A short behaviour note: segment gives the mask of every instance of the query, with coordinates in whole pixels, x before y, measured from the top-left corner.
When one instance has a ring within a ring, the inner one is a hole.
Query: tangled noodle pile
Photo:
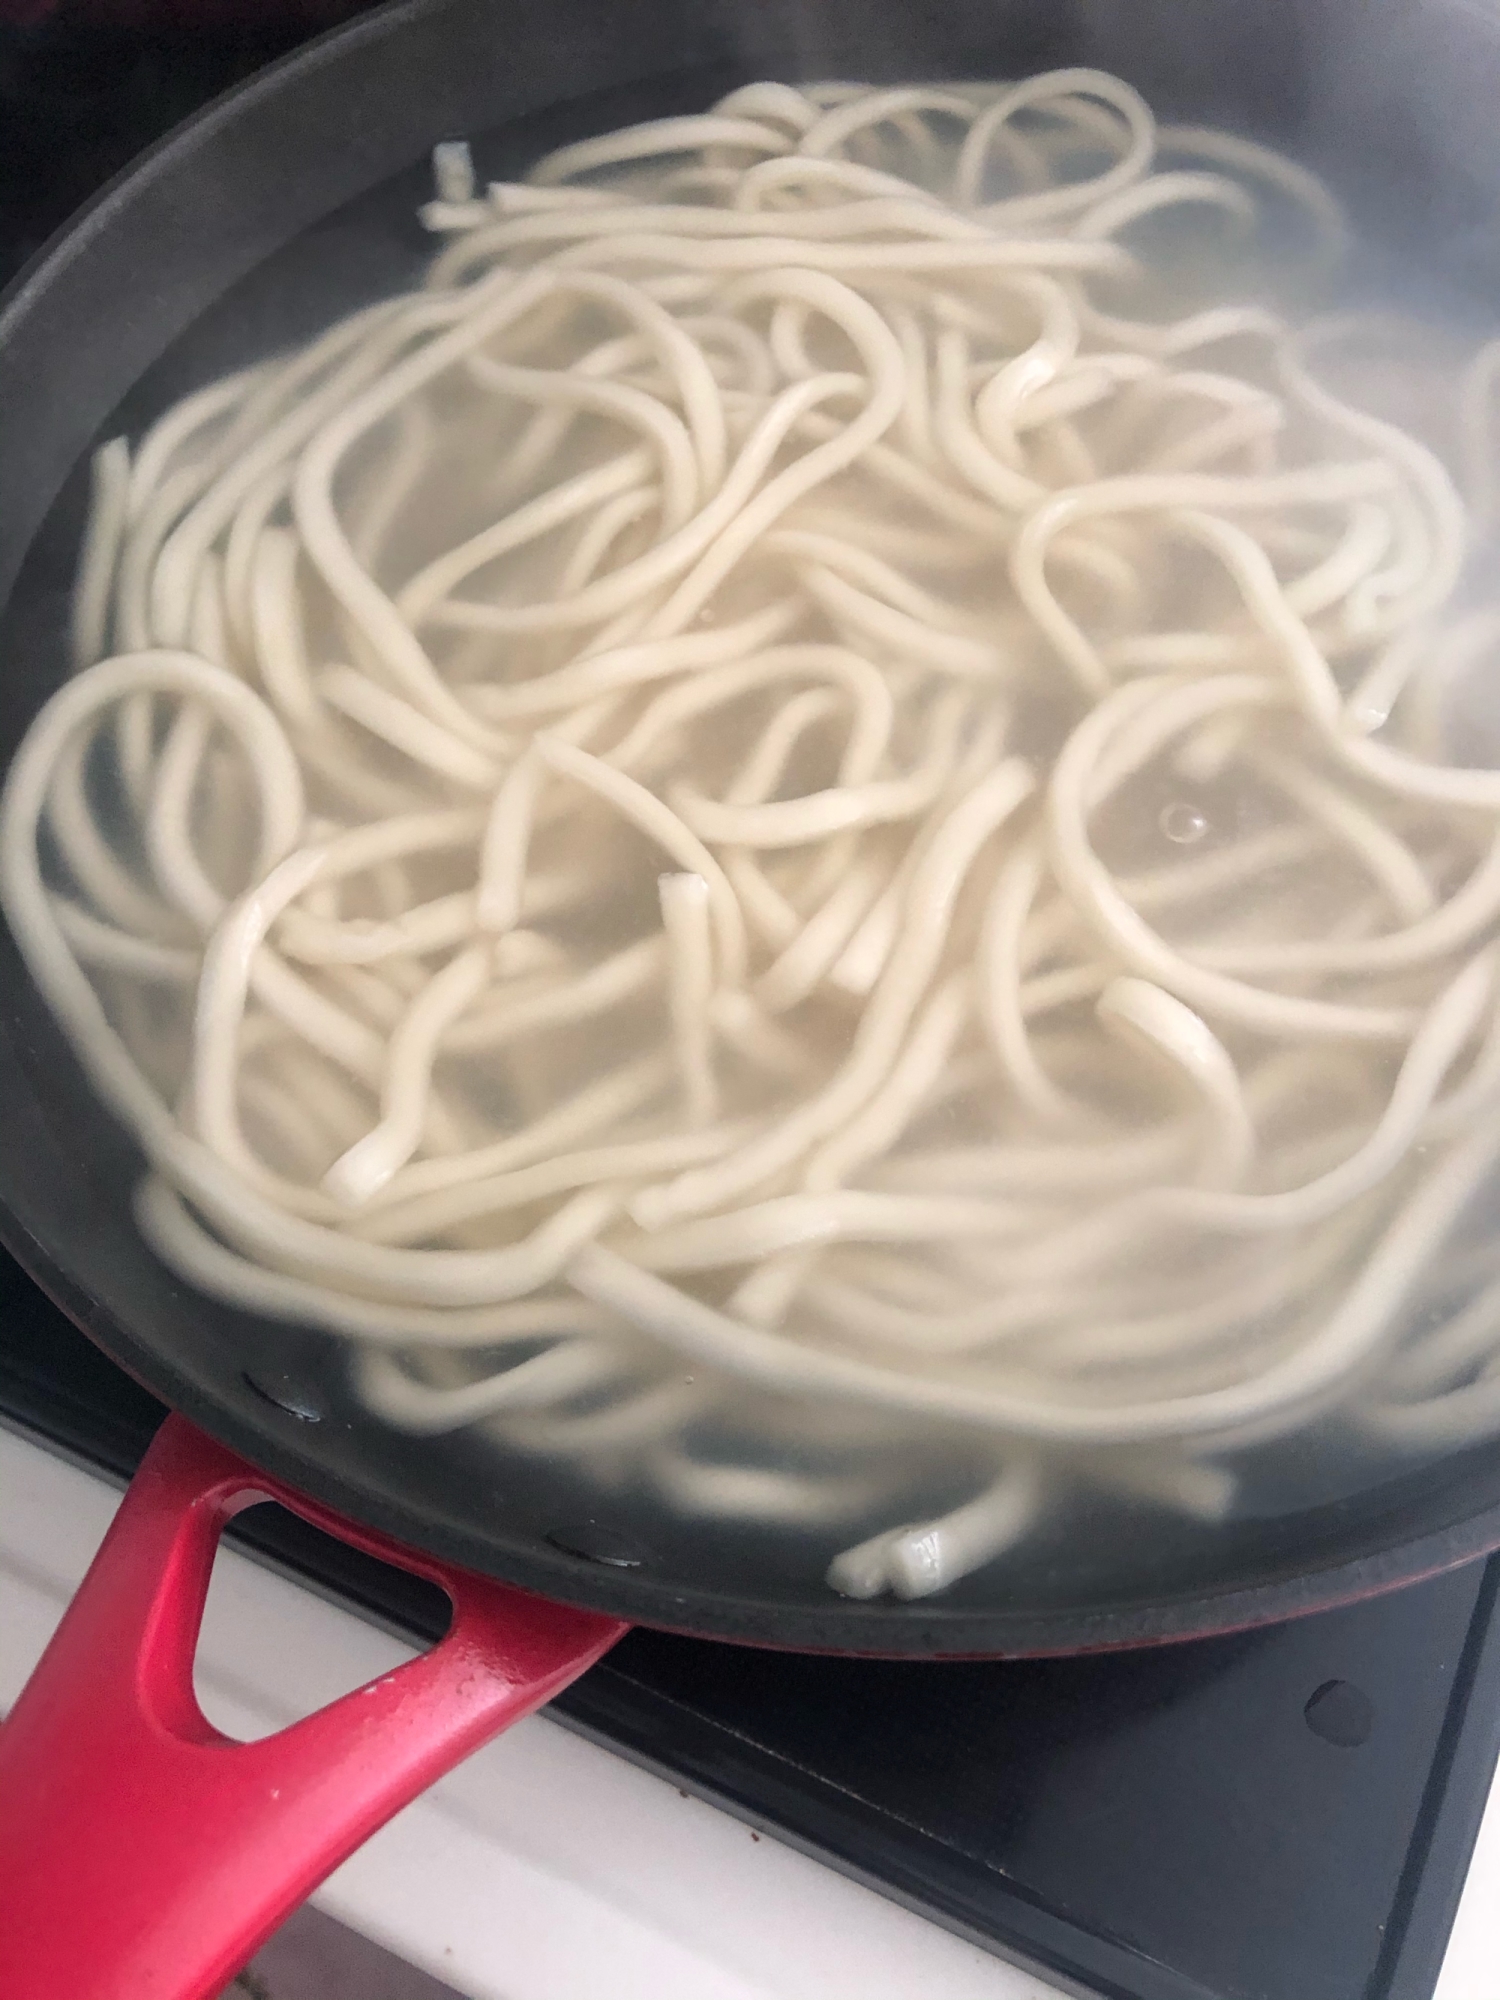
[[[427,1433],[473,1422],[705,1511],[796,1523],[830,1537],[836,1589],[921,1595],[997,1555],[1037,1518],[1057,1466],[1212,1517],[1233,1503],[1222,1454],[1337,1409],[1385,1446],[1447,1448],[1500,1430],[1500,1258],[1462,1233],[1500,1153],[1500,773],[1451,761],[1453,695],[1500,637],[1464,572],[1494,508],[1489,446],[1500,346],[1482,348],[1460,380],[1464,496],[1432,444],[1333,390],[1349,354],[1392,353],[1428,401],[1453,379],[1398,329],[1239,302],[1250,257],[1332,271],[1345,247],[1337,205],[1304,169],[1224,133],[1157,126],[1138,94],[1106,74],[1069,70],[1002,87],[748,86],[709,112],[591,139],[480,195],[464,147],[440,146],[428,226],[447,238],[422,290],[360,310],[304,349],[213,384],[99,454],[73,618],[78,671],[38,715],[7,779],[0,866],[10,927],[95,1085],[147,1156],[137,1217],[157,1253],[193,1284],[243,1307],[350,1337],[361,1394],[392,1423]],[[982,1446],[978,1491],[917,1524],[892,1440],[939,1419]],[[754,1413],[737,1453],[701,1445],[737,1409]]]

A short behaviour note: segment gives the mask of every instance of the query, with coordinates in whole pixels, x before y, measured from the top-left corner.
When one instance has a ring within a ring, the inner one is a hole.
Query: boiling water
[[[1215,134],[1159,132],[1125,85],[1060,77],[1029,93],[742,92],[709,124],[543,163],[536,183],[481,197],[442,153],[432,282],[101,456],[78,597],[75,710],[43,717],[11,775],[3,839],[6,907],[42,988],[152,1165],[138,1212],[153,1247],[190,1281],[261,1312],[349,1337],[361,1394],[394,1425],[427,1434],[469,1425],[699,1516],[770,1523],[817,1539],[840,1591],[923,1595],[1025,1543],[1066,1495],[1101,1492],[1204,1520],[1308,1500],[1500,1428],[1500,1257],[1486,1246],[1500,1072],[1492,934],[1500,884],[1486,673],[1500,623],[1483,587],[1493,349],[1411,321],[1333,320],[1346,248],[1332,203],[1294,167]]]

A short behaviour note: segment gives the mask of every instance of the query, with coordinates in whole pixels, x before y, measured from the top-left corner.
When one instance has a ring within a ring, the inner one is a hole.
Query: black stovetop
[[[1259,1632],[1126,1654],[1004,1664],[891,1664],[765,1654],[638,1631],[554,1705],[562,1719],[985,1945],[1113,2000],[1430,2000],[1500,1744],[1500,1557],[1375,1601]],[[38,23],[0,29],[0,282],[7,278],[77,203],[162,130],[321,23],[358,10],[356,0],[282,0],[284,23],[271,0],[63,0]],[[116,1476],[132,1470],[163,1412],[88,1344],[8,1260],[0,1259],[0,1413]],[[260,1508],[243,1531],[265,1554],[392,1626],[422,1636],[442,1630],[447,1606],[431,1588],[350,1551],[274,1509]]]

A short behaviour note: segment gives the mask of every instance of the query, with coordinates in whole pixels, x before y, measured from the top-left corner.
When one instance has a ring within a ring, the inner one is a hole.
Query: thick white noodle
[[[1189,312],[1166,251],[1175,216],[1274,273],[1293,230],[1300,284],[1333,278],[1348,234],[1334,196],[1304,168],[1235,136],[1156,122],[1128,84],[1077,68],[1002,86],[747,85],[709,111],[581,141],[485,192],[461,143],[436,148],[430,280],[168,410],[144,439],[101,447],[72,611],[73,678],[44,707],[10,768],[0,812],[0,897],[23,956],[99,1093],[147,1157],[135,1211],[156,1254],[206,1293],[355,1343],[355,1388],[388,1423],[427,1435],[469,1424],[700,1512],[823,1537],[835,1590],[920,1597],[999,1557],[1070,1484],[1216,1521],[1235,1503],[1230,1450],[1338,1413],[1389,1454],[1500,1435],[1500,1276],[1465,1234],[1500,1154],[1500,773],[1453,755],[1449,717],[1500,628],[1469,557],[1497,527],[1497,339],[1460,380],[1461,483],[1425,443],[1339,388],[1365,323],[1243,303],[1229,273]],[[1417,410],[1438,386],[1413,345]]]

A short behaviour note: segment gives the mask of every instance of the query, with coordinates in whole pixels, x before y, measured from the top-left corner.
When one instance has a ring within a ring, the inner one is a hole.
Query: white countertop
[[[1064,2000],[1055,1987],[1008,1965],[699,1800],[538,1715],[489,1745],[394,1819],[332,1877],[314,1899],[322,1910],[480,2000],[695,2000]],[[259,1736],[397,1664],[411,1650],[356,1617],[231,1551],[220,1551],[198,1659],[199,1694],[209,1718],[235,1736]],[[16,1435],[0,1429],[0,1710],[12,1703],[98,1544],[116,1503],[116,1489]],[[1500,1976],[1500,1786],[1492,1796],[1435,2000],[1496,2000]]]

